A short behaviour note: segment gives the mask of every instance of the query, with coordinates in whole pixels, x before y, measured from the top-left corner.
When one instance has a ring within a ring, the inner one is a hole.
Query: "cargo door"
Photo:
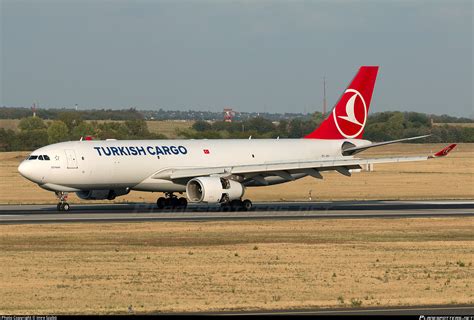
[[[65,150],[67,162],[67,168],[70,169],[77,169],[78,167],[77,162],[76,155],[74,150]]]

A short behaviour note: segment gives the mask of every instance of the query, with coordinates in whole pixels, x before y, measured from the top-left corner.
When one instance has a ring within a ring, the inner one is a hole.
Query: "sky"
[[[173,1],[75,0],[0,0],[1,38],[0,106],[30,106],[36,101],[43,108],[52,107],[105,108],[121,108],[219,111],[228,105],[238,111],[277,112],[306,112],[321,111],[323,98],[323,77],[326,77],[328,109],[332,107],[361,65],[379,65],[380,69],[370,111],[375,112],[400,110],[473,117],[473,1],[263,1],[213,1],[177,0]]]

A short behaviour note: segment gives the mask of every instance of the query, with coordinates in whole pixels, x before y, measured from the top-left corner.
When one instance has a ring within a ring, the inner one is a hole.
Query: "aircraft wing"
[[[264,184],[264,176],[272,175],[279,176],[288,180],[293,180],[291,173],[304,173],[312,176],[316,178],[322,178],[321,171],[336,171],[347,176],[351,175],[350,169],[360,169],[362,165],[381,163],[392,163],[422,161],[434,158],[446,156],[457,144],[453,144],[432,155],[426,156],[400,157],[368,158],[356,158],[306,161],[300,162],[283,162],[267,163],[248,165],[240,165],[220,167],[179,168],[173,169],[167,169],[154,174],[151,178],[160,179],[167,179],[174,180],[198,177],[201,176],[239,176],[246,180],[250,179]]]

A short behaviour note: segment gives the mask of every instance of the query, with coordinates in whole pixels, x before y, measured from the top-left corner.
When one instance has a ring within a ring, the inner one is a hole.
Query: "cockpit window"
[[[31,160],[37,160],[35,159],[42,160],[50,160],[49,156],[48,156],[44,154],[43,154],[39,156],[30,156],[26,159]]]
[[[48,160],[46,161],[50,160],[50,157],[47,155],[32,155],[27,158],[29,160]]]

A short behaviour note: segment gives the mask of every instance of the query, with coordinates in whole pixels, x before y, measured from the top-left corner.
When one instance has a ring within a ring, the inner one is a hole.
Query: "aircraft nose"
[[[33,169],[31,165],[31,163],[26,160],[22,162],[21,162],[18,168],[18,172],[24,177],[32,181],[33,181],[32,177]]]
[[[26,161],[22,161],[19,166],[18,168],[18,172],[24,177],[26,177],[28,169],[28,165],[27,165]]]

